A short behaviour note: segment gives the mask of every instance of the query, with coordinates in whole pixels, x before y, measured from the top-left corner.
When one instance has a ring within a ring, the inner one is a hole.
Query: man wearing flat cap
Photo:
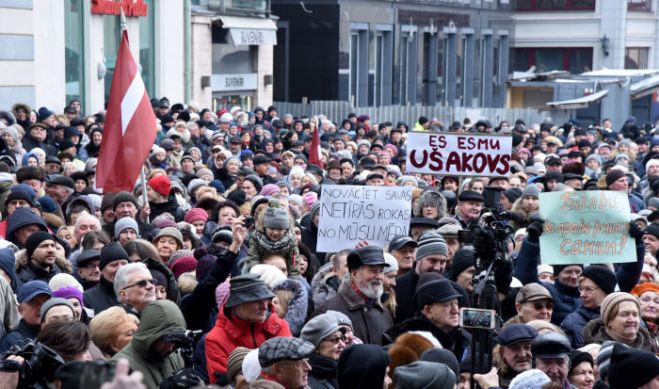
[[[342,312],[352,320],[354,335],[365,343],[374,344],[381,344],[384,331],[393,325],[391,312],[381,303],[380,299],[383,293],[383,282],[385,269],[388,265],[385,260],[382,248],[375,246],[367,246],[355,250],[348,255],[347,262],[350,275],[349,279],[343,281],[338,290],[336,295],[329,299],[317,309],[316,315],[331,310]]]
[[[220,308],[215,326],[211,329],[206,338],[206,356],[207,366],[210,382],[224,385],[228,384],[227,371],[227,365],[229,354],[237,347],[257,348],[267,340],[275,337],[292,336],[288,323],[278,317],[272,302],[274,294],[256,274],[246,274],[231,279],[228,299],[224,306]]]
[[[463,228],[466,229],[470,228],[478,223],[480,216],[484,200],[483,196],[478,192],[469,190],[465,190],[458,195],[458,203],[456,207],[456,217],[460,222]]]
[[[553,332],[537,336],[531,343],[531,348],[536,368],[544,372],[553,382],[561,385],[565,388],[570,388],[571,386],[568,380],[568,376],[570,361],[570,354],[572,350],[568,339],[564,336],[558,333]]]
[[[308,387],[308,373],[311,369],[307,358],[313,353],[314,349],[313,344],[300,338],[288,337],[278,337],[267,340],[259,347],[258,358],[261,369],[261,377],[266,380],[276,382],[288,389],[302,389]]]
[[[500,387],[507,388],[512,380],[519,374],[532,368],[532,362],[531,343],[538,335],[537,331],[529,325],[518,323],[507,325],[500,329],[499,333],[495,339],[498,344],[493,351],[493,359],[498,371]]]

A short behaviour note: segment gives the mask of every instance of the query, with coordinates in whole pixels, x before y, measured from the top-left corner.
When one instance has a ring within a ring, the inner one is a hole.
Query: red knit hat
[[[191,224],[195,222],[196,221],[201,221],[206,222],[208,219],[208,214],[204,209],[200,208],[192,208],[185,214],[184,221]]]
[[[178,279],[181,274],[193,271],[196,269],[198,262],[193,256],[183,256],[185,257],[178,258],[170,267],[176,279]]]
[[[170,191],[171,187],[171,182],[169,178],[165,175],[159,175],[152,178],[148,181],[148,185],[155,191],[165,197],[169,196]]]

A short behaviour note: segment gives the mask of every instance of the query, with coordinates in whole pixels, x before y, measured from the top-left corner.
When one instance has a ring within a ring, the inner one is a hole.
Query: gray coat
[[[352,323],[354,336],[362,340],[364,343],[380,345],[382,342],[382,337],[385,331],[393,325],[393,320],[390,312],[380,301],[376,301],[371,307],[367,306],[366,301],[352,289],[350,280],[346,280],[341,284],[337,293],[334,297],[330,298],[316,310],[315,315],[322,314],[329,310],[333,310],[341,312],[348,316]]]

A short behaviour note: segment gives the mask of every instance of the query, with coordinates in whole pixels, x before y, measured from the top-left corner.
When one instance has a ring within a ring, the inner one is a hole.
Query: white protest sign
[[[358,242],[365,240],[372,244],[384,247],[397,235],[408,235],[411,215],[411,209],[412,191],[411,187],[328,185],[322,185],[320,200],[321,204],[317,240],[317,252],[335,252],[344,249],[353,249]]]
[[[512,137],[506,136],[482,135],[463,133],[421,132],[409,132],[407,140],[407,157],[406,168],[408,173],[426,173],[440,175],[465,176],[508,176],[510,171],[510,165],[512,149]]]

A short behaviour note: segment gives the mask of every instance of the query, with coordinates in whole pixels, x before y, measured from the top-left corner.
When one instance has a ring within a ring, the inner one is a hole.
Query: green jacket
[[[166,333],[172,330],[184,330],[186,326],[185,320],[180,310],[176,304],[168,300],[152,301],[142,312],[140,324],[130,343],[119,352],[112,357],[113,361],[122,358],[127,358],[131,369],[142,372],[144,377],[143,382],[148,389],[157,389],[162,381],[184,367],[184,361],[177,351],[165,357],[151,352],[151,347],[153,343]]]

